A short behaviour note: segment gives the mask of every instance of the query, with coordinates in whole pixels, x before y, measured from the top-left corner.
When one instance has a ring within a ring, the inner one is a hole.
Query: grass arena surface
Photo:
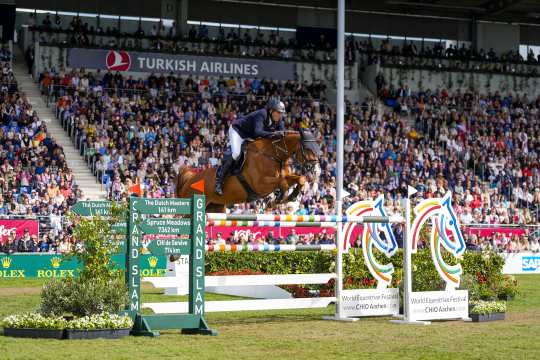
[[[397,325],[389,323],[387,318],[371,318],[352,323],[321,320],[321,316],[331,314],[334,308],[320,309],[290,310],[205,314],[210,326],[220,334],[216,337],[180,335],[178,331],[163,331],[159,338],[131,337],[118,340],[44,340],[21,339],[0,336],[0,359],[229,359],[326,359],[335,358],[358,359],[364,358],[401,359],[540,359],[540,275],[517,276],[520,286],[520,295],[508,304],[507,320],[483,323],[449,322],[436,322],[429,326]],[[0,317],[33,310],[38,306],[40,287],[43,281],[24,279],[0,279]],[[143,302],[177,301],[186,297],[161,295],[161,291],[143,283]],[[227,299],[231,297],[207,294],[207,300]]]

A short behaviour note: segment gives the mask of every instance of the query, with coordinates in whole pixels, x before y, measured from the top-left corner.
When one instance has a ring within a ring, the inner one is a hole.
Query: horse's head
[[[377,247],[382,251],[388,256],[392,256],[397,250],[398,245],[394,233],[391,228],[391,223],[385,223],[382,224],[378,223],[371,223],[366,225],[370,227],[370,231]],[[375,201],[373,205],[373,212],[369,215],[376,216],[388,216],[384,208],[384,195],[379,195]],[[379,230],[384,234],[385,240],[380,239],[380,235]]]
[[[304,130],[300,130],[300,155],[295,154],[295,156],[301,165],[304,172],[312,172],[319,159],[320,149],[316,139],[314,135],[309,131]]]
[[[445,248],[456,256],[461,255],[465,250],[466,245],[459,227],[456,215],[451,203],[451,194],[449,191],[442,199],[438,222],[438,232],[442,240],[442,243]]]

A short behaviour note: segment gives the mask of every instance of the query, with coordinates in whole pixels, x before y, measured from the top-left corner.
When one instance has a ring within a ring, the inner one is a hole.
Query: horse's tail
[[[190,181],[196,174],[189,166],[184,166],[186,167],[181,168],[178,174],[177,179],[176,189],[176,193],[178,197],[181,197],[181,193],[182,189],[186,183]]]

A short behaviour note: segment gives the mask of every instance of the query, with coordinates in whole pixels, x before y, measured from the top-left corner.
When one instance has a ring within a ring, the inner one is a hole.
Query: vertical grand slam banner
[[[68,51],[67,63],[69,67],[76,68],[98,69],[114,71],[122,71],[156,73],[173,73],[181,75],[206,75],[230,77],[252,78],[257,77],[262,78],[266,77],[276,80],[295,80],[295,62],[238,58],[234,58],[161,53],[115,50],[72,48]]]

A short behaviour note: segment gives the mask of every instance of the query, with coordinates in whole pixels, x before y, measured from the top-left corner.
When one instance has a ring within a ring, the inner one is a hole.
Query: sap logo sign
[[[522,259],[522,271],[535,271],[539,269],[540,269],[540,256],[524,256]]]

